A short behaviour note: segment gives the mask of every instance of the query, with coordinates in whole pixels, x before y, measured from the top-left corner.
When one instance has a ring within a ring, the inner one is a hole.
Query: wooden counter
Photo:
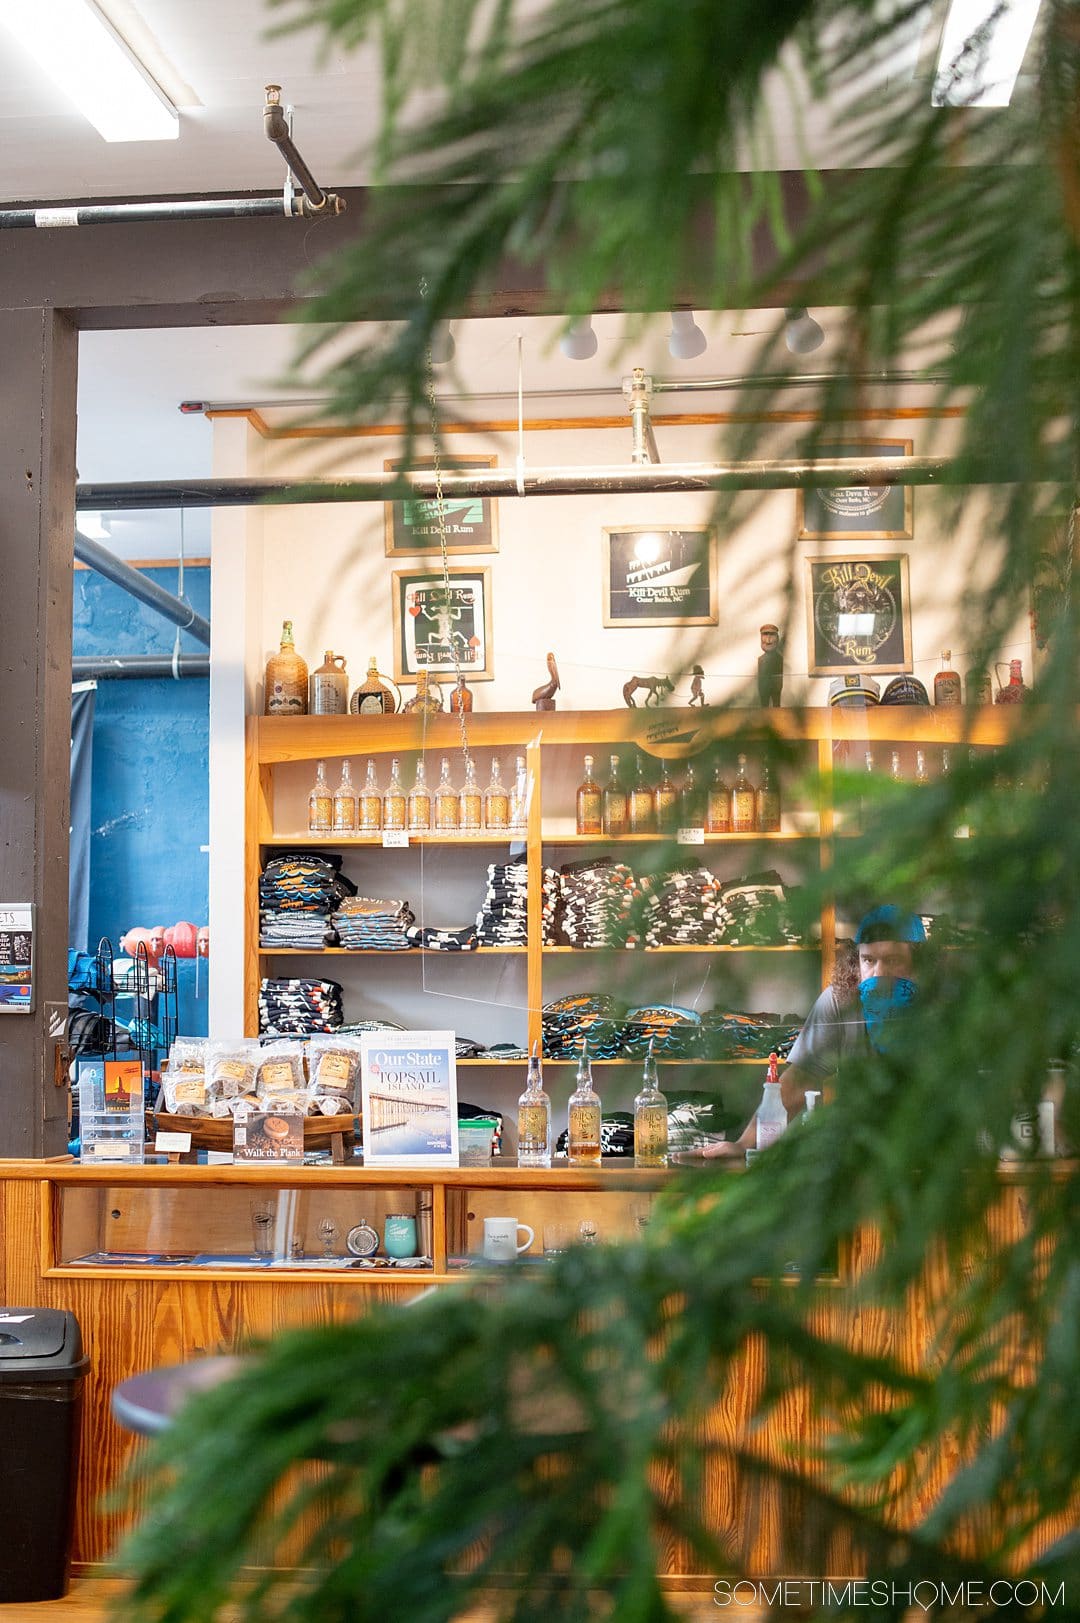
[[[61,1307],[76,1314],[91,1361],[86,1390],[74,1555],[77,1571],[108,1560],[124,1524],[139,1511],[138,1489],[130,1490],[125,1513],[102,1504],[140,1444],[112,1421],[109,1398],[116,1385],[133,1373],[222,1351],[236,1351],[283,1328],[347,1319],[385,1303],[402,1303],[432,1284],[454,1289],[471,1272],[455,1263],[478,1250],[483,1216],[510,1214],[536,1228],[533,1253],[542,1251],[544,1223],[577,1223],[587,1214],[607,1241],[635,1232],[663,1175],[652,1173],[504,1168],[386,1172],[347,1167],[85,1167],[65,1160],[0,1162],[0,1305]],[[318,1255],[317,1219],[327,1215],[335,1224],[338,1253],[347,1227],[363,1218],[379,1229],[387,1212],[407,1210],[418,1189],[431,1190],[433,1212],[433,1267],[389,1272],[321,1272],[309,1266],[86,1265],[73,1259],[94,1252],[244,1251],[251,1243],[251,1202],[280,1190],[308,1255]],[[900,1313],[860,1303],[848,1288],[880,1253],[876,1235],[866,1231],[846,1246],[836,1279],[822,1281],[810,1311],[813,1327],[859,1352],[888,1355],[910,1369],[925,1371],[933,1343],[936,1304],[954,1288],[944,1259],[931,1267]],[[749,1574],[775,1575],[781,1507],[777,1490],[749,1485],[717,1458],[706,1466],[705,1489],[713,1524]],[[753,1342],[743,1349],[697,1443],[747,1444],[754,1402],[766,1376],[764,1347]],[[792,1445],[804,1461],[825,1442],[825,1431],[805,1392],[793,1388],[754,1437],[754,1449],[771,1458]],[[1017,1177],[1004,1176],[1001,1200],[987,1220],[989,1244],[1008,1243],[1023,1227],[1022,1188]],[[956,1465],[956,1456],[944,1450],[915,1495],[895,1502],[896,1521],[906,1525],[925,1513]],[[672,1588],[708,1589],[713,1577],[696,1569],[675,1540],[664,1552],[663,1573]],[[856,1571],[839,1548],[831,1551],[831,1573]]]

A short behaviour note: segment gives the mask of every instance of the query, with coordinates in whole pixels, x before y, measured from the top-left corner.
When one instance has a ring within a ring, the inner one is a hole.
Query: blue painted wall
[[[104,934],[117,946],[121,933],[133,926],[171,925],[183,918],[199,926],[208,920],[208,824],[209,681],[189,678],[179,680],[99,680],[94,722],[89,927],[91,949]],[[73,654],[172,654],[176,627],[91,570],[77,569],[74,576]],[[181,1029],[192,1034],[206,1033],[207,964],[199,963],[197,997],[195,962],[180,962]],[[186,570],[185,595],[199,613],[209,617],[210,571],[204,567]],[[146,574],[175,594],[178,572],[172,567],[147,569]],[[182,634],[183,652],[206,652],[194,639]]]

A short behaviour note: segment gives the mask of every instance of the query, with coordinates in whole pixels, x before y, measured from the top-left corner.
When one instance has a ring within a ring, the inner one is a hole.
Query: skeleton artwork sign
[[[451,676],[460,671],[470,679],[489,680],[493,677],[491,637],[491,590],[489,569],[449,569],[446,579],[441,568],[393,571],[394,651],[394,677],[398,681],[414,679],[420,670]]]
[[[842,675],[854,670],[867,669],[882,673],[900,673],[911,669],[912,652],[907,554],[872,557],[815,557],[807,559],[808,669],[810,676]]]

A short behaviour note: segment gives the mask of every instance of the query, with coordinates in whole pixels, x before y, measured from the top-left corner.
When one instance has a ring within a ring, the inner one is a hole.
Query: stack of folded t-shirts
[[[411,944],[407,936],[408,927],[414,922],[414,916],[406,901],[352,896],[343,901],[331,921],[338,934],[341,947],[353,950],[407,950]]]
[[[579,1057],[583,1040],[587,1042],[589,1055],[593,1059],[611,1059],[619,1054],[625,1022],[625,1006],[613,998],[602,994],[573,994],[545,1004],[542,1014],[543,1048],[546,1057],[553,1059]]]
[[[330,981],[293,978],[267,978],[261,982],[259,1001],[260,1032],[267,1035],[300,1034],[337,1031],[343,1023],[343,992],[340,984]]]
[[[488,865],[485,895],[476,919],[477,942],[481,946],[524,946],[527,939],[527,865],[524,858]]]
[[[711,945],[715,940],[719,886],[714,875],[705,868],[687,868],[656,876],[643,876],[638,880],[644,893],[644,945],[651,948],[675,945]]]
[[[640,935],[636,927],[635,914],[640,893],[632,870],[624,864],[600,857],[567,864],[560,869],[560,898],[556,913],[556,936],[562,943],[579,948],[630,947],[640,945]]]
[[[457,928],[416,925],[409,926],[405,932],[408,945],[434,951],[458,952],[476,951],[478,943],[476,926],[471,924]]]
[[[260,939],[263,946],[321,947],[333,911],[355,892],[355,885],[340,874],[341,857],[334,854],[286,853],[271,858],[264,868],[259,881]]]
[[[701,1018],[695,1011],[675,1006],[650,1005],[632,1009],[627,1014],[621,1045],[623,1056],[638,1057],[647,1054],[651,1043],[655,1058],[695,1058],[699,1052]]]
[[[788,1054],[802,1026],[801,1017],[790,1013],[750,1013],[716,1008],[702,1015],[700,1030],[702,1054],[711,1059],[734,1058],[767,1058],[772,1051],[782,1058]]]
[[[721,885],[716,915],[716,940],[719,944],[735,946],[760,945],[798,945],[803,938],[791,919],[789,894],[776,871],[769,870]]]

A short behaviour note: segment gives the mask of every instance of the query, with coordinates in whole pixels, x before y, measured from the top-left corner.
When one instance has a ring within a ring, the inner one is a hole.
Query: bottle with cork
[[[962,688],[960,674],[951,668],[951,650],[945,650],[942,654],[942,669],[935,675],[933,683],[934,703],[940,707],[953,707],[962,705]]]
[[[264,709],[267,716],[307,714],[308,704],[308,666],[295,649],[292,620],[285,620],[283,624],[279,652],[271,655],[266,664],[264,687]]]

